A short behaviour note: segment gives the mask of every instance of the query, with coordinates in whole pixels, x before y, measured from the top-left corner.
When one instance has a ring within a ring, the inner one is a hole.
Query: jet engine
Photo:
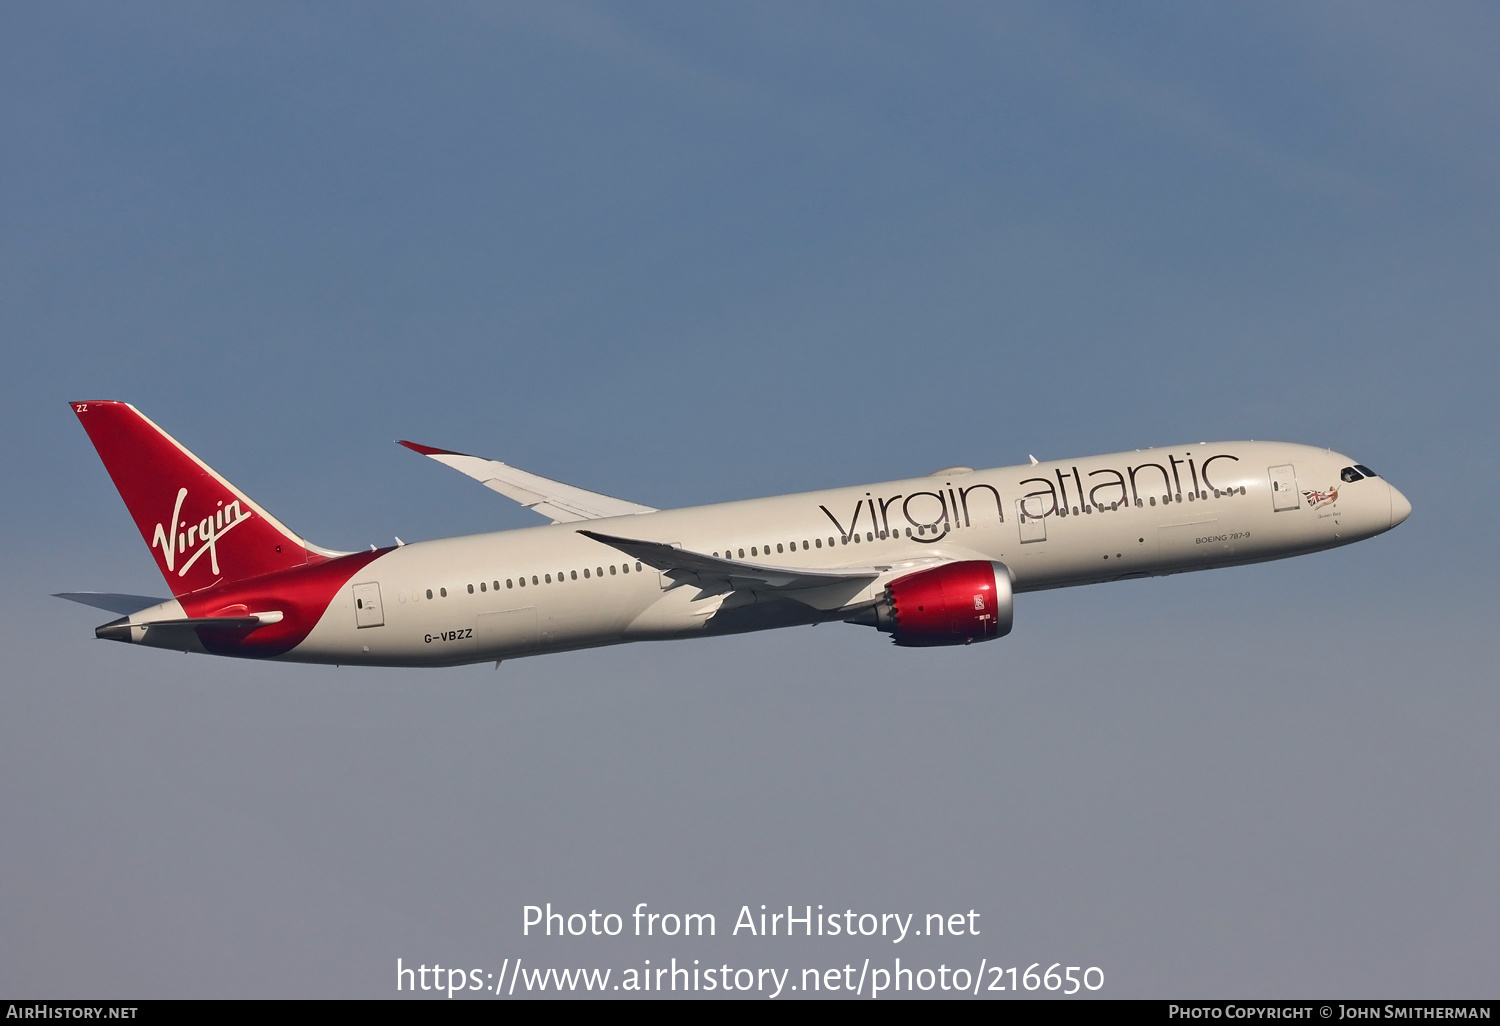
[[[954,645],[994,639],[1009,634],[1013,625],[1013,599],[1009,569],[1001,562],[973,560],[946,564],[896,579],[887,586],[884,597],[871,610],[851,621],[869,625],[891,634],[895,645],[907,647]]]

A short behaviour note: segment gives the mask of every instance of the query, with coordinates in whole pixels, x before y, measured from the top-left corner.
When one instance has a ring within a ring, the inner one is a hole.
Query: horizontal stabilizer
[[[53,597],[57,597],[128,616],[133,613],[162,603],[168,600],[160,598],[126,594],[93,592],[79,592],[77,593],[54,593]]]
[[[249,631],[265,626],[281,622],[285,616],[280,610],[234,616],[168,619],[133,623],[124,618],[96,627],[96,637],[107,640],[130,641],[132,628],[144,628],[148,630],[212,628],[219,630],[234,630]]]
[[[551,519],[553,523],[573,522],[652,512],[655,508],[589,491],[523,471],[501,462],[402,440],[399,444],[427,456],[476,480],[493,490]]]
[[[820,569],[779,567],[717,557],[682,549],[663,543],[616,537],[581,529],[578,533],[623,552],[679,580],[697,579],[701,582],[721,582],[736,590],[788,590],[809,589],[850,582],[867,582],[890,570],[890,566]]]

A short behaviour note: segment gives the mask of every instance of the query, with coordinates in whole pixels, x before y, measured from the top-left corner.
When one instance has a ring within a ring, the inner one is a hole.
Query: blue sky
[[[1010,923],[1016,945],[1093,947],[1126,995],[1487,992],[1497,916],[1493,674],[1497,204],[1500,19],[1485,5],[454,4],[10,5],[0,15],[0,406],[7,590],[1,720],[0,985],[34,994],[82,978],[91,992],[383,995],[394,955],[428,943],[486,956],[477,937],[511,938],[513,907],[544,891],[620,905],[645,890],[726,907],[754,889],[905,907],[941,897],[1002,912],[1019,877],[1077,901],[1027,900]],[[95,644],[89,612],[44,597],[62,589],[160,591],[145,551],[65,402],[92,397],[130,400],[294,528],[321,544],[347,548],[532,524],[533,515],[390,443],[400,437],[473,452],[650,505],[670,506],[1161,444],[1253,436],[1328,445],[1375,467],[1411,497],[1416,513],[1399,531],[1359,546],[1281,564],[1024,598],[1012,638],[965,653],[900,654],[855,627],[577,654],[486,670],[370,674],[204,662]],[[421,894],[419,850],[383,851],[393,807],[407,808],[459,894],[496,887],[494,911]],[[741,813],[704,821],[650,748],[686,753],[673,772],[725,783]],[[152,966],[229,952],[253,971],[186,984]],[[134,846],[84,856],[105,808]],[[806,790],[822,780],[842,798],[838,831]],[[905,730],[945,756],[892,764]],[[89,903],[121,910],[90,940],[77,922]],[[167,911],[149,938],[133,933],[132,902]],[[267,760],[299,773],[297,787],[264,774]],[[1027,781],[1023,795],[992,789],[998,773]],[[792,853],[768,869],[755,838]],[[622,716],[650,745],[624,745]],[[1268,944],[1303,937],[1283,961]]]

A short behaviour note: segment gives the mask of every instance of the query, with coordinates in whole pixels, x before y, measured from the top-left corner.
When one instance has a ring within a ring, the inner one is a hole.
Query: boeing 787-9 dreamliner
[[[873,627],[902,647],[957,645],[1003,638],[1012,628],[1015,593],[1255,563],[1324,550],[1381,534],[1408,518],[1408,499],[1368,467],[1326,448],[1250,441],[1193,444],[985,470],[951,466],[925,477],[665,511],[570,486],[486,458],[402,442],[549,519],[546,525],[348,553],[321,548],[300,537],[126,402],[90,401],[72,404],[166,580],[172,599],[94,592],[60,595],[123,615],[95,629],[97,637],[178,651],[342,665],[447,666],[637,641],[685,638],[838,621]]]

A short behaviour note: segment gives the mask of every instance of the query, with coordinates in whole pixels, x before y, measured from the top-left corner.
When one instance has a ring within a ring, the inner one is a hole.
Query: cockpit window
[[[1346,467],[1341,472],[1341,479],[1345,482],[1354,482],[1362,479],[1363,475],[1354,467]]]
[[[1375,472],[1366,466],[1362,465],[1355,465],[1355,469],[1365,476],[1374,478],[1378,476]]]

